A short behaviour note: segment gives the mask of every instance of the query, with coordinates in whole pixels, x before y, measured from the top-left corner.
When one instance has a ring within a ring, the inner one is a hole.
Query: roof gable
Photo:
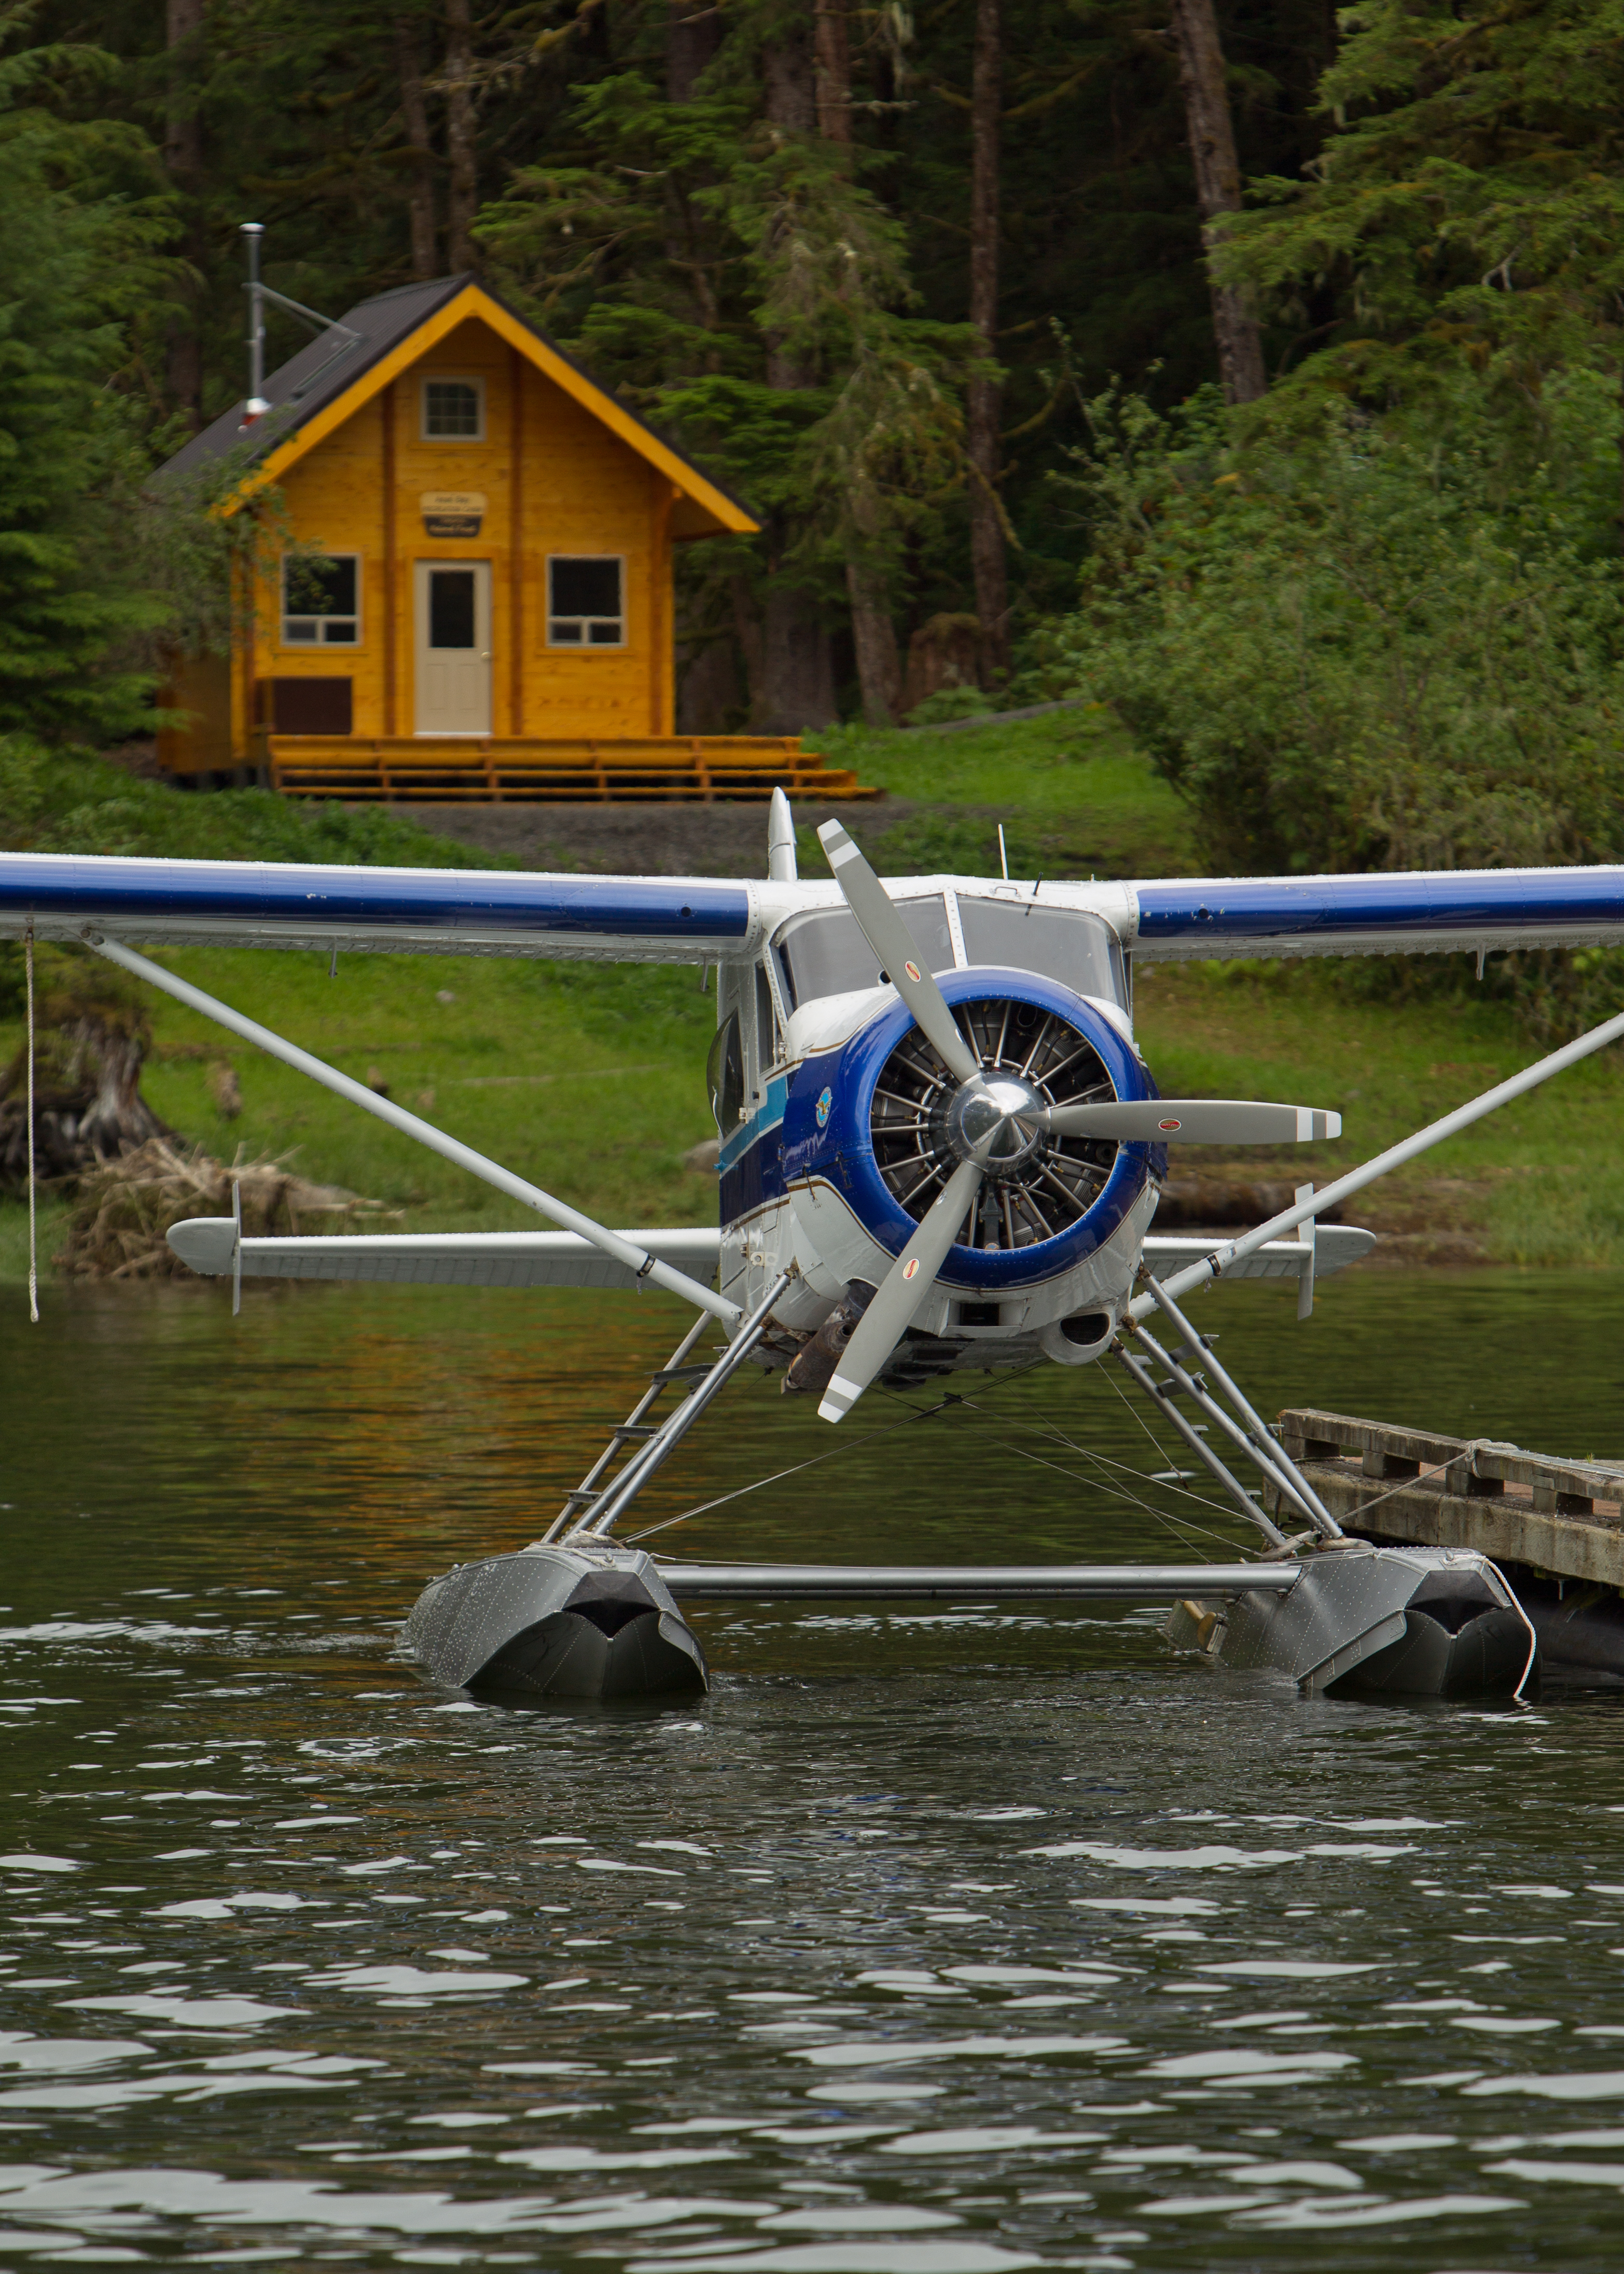
[[[602,388],[562,350],[470,277],[462,276],[402,288],[347,311],[340,323],[359,341],[347,343],[338,329],[328,329],[268,377],[265,387],[271,409],[245,428],[242,402],[188,442],[160,469],[156,479],[172,481],[240,456],[244,465],[232,505],[274,481],[464,321],[477,318],[673,485],[681,499],[673,517],[673,534],[753,533],[759,525],[735,499],[698,471],[685,456]]]

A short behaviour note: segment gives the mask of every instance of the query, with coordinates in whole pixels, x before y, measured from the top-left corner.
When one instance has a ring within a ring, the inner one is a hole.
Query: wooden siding
[[[497,736],[611,742],[673,735],[675,722],[672,530],[675,491],[669,478],[481,319],[470,317],[424,352],[284,471],[281,483],[289,531],[300,546],[361,557],[359,636],[353,646],[283,641],[280,587],[266,580],[233,672],[229,755],[216,734],[166,736],[165,763],[181,771],[255,763],[255,729],[264,722],[257,683],[277,677],[345,677],[353,682],[353,732],[357,740],[410,738],[416,733],[415,563],[489,561],[492,590],[492,726]],[[624,644],[617,648],[555,648],[547,642],[547,560],[553,555],[615,554],[623,560]],[[484,433],[477,440],[427,440],[422,433],[422,384],[432,376],[473,378],[484,386]],[[474,491],[486,500],[477,538],[430,538],[421,501],[426,493]]]

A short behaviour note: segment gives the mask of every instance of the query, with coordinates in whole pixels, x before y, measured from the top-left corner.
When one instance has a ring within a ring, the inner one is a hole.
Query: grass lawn
[[[195,983],[358,1077],[386,1081],[394,1098],[562,1197],[617,1224],[697,1224],[713,1216],[714,1180],[683,1165],[688,1149],[712,1133],[702,1078],[715,1009],[691,971],[432,957],[346,956],[331,981],[324,958],[305,954],[185,950],[163,959]],[[1136,1011],[1142,1043],[1163,1092],[1274,1097],[1342,1110],[1349,1133],[1336,1147],[1229,1157],[1260,1174],[1322,1182],[1539,1055],[1504,1007],[1486,999],[1394,1005],[1363,998],[1337,969],[1312,962],[1141,969]],[[822,739],[830,755],[911,804],[899,822],[881,803],[852,810],[864,847],[890,870],[993,867],[997,818],[1004,818],[1014,874],[1158,875],[1194,867],[1183,811],[1104,712],[1079,709],[1004,727],[883,734],[851,727]],[[1624,1263],[1624,1171],[1614,1135],[1624,1104],[1624,1061],[1616,1050],[1569,1073],[1379,1187],[1351,1215],[1412,1242],[1431,1233],[1470,1234],[1487,1258],[1527,1265]],[[145,1091],[162,1118],[220,1158],[288,1156],[302,1174],[386,1202],[416,1230],[533,1226],[534,1216],[169,1000],[149,993],[154,1042]],[[196,799],[142,784],[133,832],[131,804],[109,794],[129,779],[109,767],[78,778],[69,831],[74,850],[188,849],[187,815],[198,816],[199,852],[375,860],[473,860],[396,814],[271,813],[255,794]],[[0,1203],[0,1276],[24,1269],[23,1209]],[[211,1066],[236,1068],[242,1114],[224,1120],[208,1096]],[[21,828],[0,796],[0,842],[49,842],[53,824]],[[19,1019],[0,1020],[0,1064],[21,1043]],[[55,1203],[41,1216],[47,1254]],[[109,810],[98,844],[98,796]]]
[[[853,767],[861,779],[920,808],[900,822],[889,821],[884,802],[853,809],[855,835],[888,874],[941,870],[962,873],[997,873],[996,824],[1004,822],[1011,875],[1021,876],[1144,877],[1198,873],[1199,866],[1186,810],[1103,706],[1086,705],[999,727],[883,731],[852,726],[816,738],[830,764]],[[800,857],[807,874],[823,867],[821,847],[805,832]]]
[[[1199,964],[1141,968],[1136,974],[1136,1032],[1165,1094],[1249,1096],[1333,1108],[1344,1115],[1344,1136],[1334,1145],[1246,1154],[1259,1171],[1324,1184],[1544,1055],[1501,1003],[1423,1001],[1401,1006],[1358,998],[1334,968],[1309,960],[1273,966]],[[1349,1205],[1348,1218],[1419,1245],[1443,1232],[1471,1235],[1490,1260],[1529,1265],[1610,1266],[1624,1263],[1624,1167],[1615,1134],[1624,1107],[1624,1052],[1617,1046],[1562,1074],[1378,1184]],[[1198,1164],[1206,1148],[1192,1148],[1178,1159]]]

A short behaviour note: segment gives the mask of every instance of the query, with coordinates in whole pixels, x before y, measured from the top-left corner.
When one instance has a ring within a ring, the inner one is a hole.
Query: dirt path
[[[511,855],[533,869],[579,868],[605,874],[635,876],[765,877],[768,806],[763,802],[673,803],[575,803],[413,806],[410,817],[424,827],[477,850]],[[854,813],[870,823],[883,812],[886,829],[906,820],[914,809],[908,801],[889,799],[872,806],[799,804],[794,810],[798,828],[814,827],[831,816],[850,822]]]

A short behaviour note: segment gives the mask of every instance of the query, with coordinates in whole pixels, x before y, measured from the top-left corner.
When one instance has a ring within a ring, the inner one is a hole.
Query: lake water
[[[718,1610],[696,1615],[717,1675],[710,1698],[662,1710],[513,1710],[438,1691],[395,1653],[395,1625],[429,1576],[535,1535],[680,1329],[664,1299],[252,1289],[236,1323],[218,1291],[50,1288],[36,1329],[16,1288],[0,1289],[4,1429],[0,1868],[0,2255],[55,2263],[606,2268],[613,2274],[997,2274],[1012,2268],[1614,2270],[1624,2244],[1624,1694],[1547,1691],[1528,1710],[1331,1703],[1172,1654],[1150,1613],[997,1608]],[[1171,1467],[1099,1369],[959,1383],[966,1403],[870,1398],[837,1435],[755,1379],[707,1420],[637,1516],[649,1524],[835,1450],[663,1536],[695,1554],[939,1560],[1231,1555],[1240,1535],[1221,1510],[1144,1479]],[[1624,1282],[1483,1274],[1335,1281],[1302,1330],[1288,1289],[1224,1289],[1199,1311],[1261,1407],[1307,1401],[1581,1454],[1624,1455]]]

